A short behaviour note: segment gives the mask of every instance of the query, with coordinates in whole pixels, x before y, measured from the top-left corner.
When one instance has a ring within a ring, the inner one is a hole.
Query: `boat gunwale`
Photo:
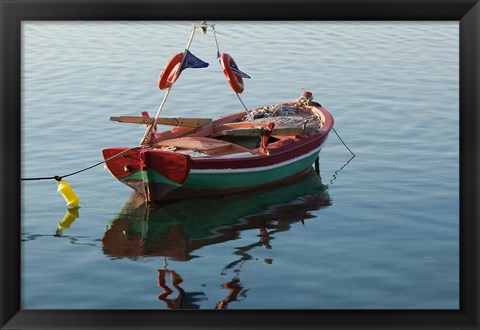
[[[215,154],[208,157],[192,157],[186,154],[185,156],[190,157],[191,169],[216,169],[228,167],[231,168],[250,168],[268,166],[293,159],[309,152],[322,145],[326,141],[317,142],[322,139],[326,140],[326,138],[332,129],[334,122],[333,117],[323,106],[309,105],[310,110],[321,114],[322,127],[316,132],[296,136],[289,139],[278,140],[279,142],[291,140],[292,142],[276,148],[271,148],[268,153],[257,153],[253,152],[249,155],[231,158],[223,156],[215,157]],[[200,137],[198,133],[203,130],[234,122],[234,120],[244,116],[245,111],[240,111],[234,113],[221,116],[213,120],[210,125],[195,130],[190,134],[182,134],[175,138]],[[298,104],[296,101],[281,103],[281,105],[294,105]],[[148,152],[155,152],[156,149],[152,149]],[[259,107],[258,110],[264,107]]]

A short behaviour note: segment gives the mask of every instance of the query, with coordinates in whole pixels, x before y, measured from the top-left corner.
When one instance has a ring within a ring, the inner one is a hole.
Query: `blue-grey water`
[[[353,158],[333,131],[320,155],[320,178],[312,174],[288,186],[236,196],[180,202],[157,209],[132,208],[131,190],[117,181],[101,165],[65,179],[80,198],[80,210],[69,212],[54,180],[22,181],[22,309],[106,309],[228,308],[233,309],[457,309],[459,305],[459,97],[458,22],[223,22],[218,20],[215,24],[220,51],[232,54],[240,69],[253,78],[246,81],[242,101],[250,108],[296,99],[303,89],[312,91],[316,99],[335,117],[335,129],[357,157]],[[108,121],[110,116],[155,114],[165,92],[157,88],[157,77],[170,56],[184,49],[193,22],[27,22],[22,23],[22,178],[65,175],[101,161],[101,148],[115,146],[135,146],[145,131],[139,126]],[[186,69],[175,84],[162,112],[163,116],[210,117],[241,110],[242,106],[227,84],[218,63],[212,32],[195,34],[190,51],[211,65],[206,69]]]

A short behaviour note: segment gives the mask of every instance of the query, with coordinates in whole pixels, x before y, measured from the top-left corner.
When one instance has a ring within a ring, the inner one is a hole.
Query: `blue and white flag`
[[[243,78],[246,78],[250,79],[251,77],[246,74],[238,69],[238,67],[234,66],[230,66],[233,72],[239,75]]]
[[[194,55],[188,50],[186,50],[184,55],[184,59],[182,65],[180,69],[180,72],[187,68],[204,68],[209,66],[209,63],[207,63],[200,59]]]

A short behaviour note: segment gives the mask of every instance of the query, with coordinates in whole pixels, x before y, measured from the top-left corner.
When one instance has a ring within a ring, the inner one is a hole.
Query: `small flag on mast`
[[[185,57],[183,61],[182,65],[179,71],[181,72],[182,71],[187,68],[204,68],[209,66],[209,63],[205,62],[194,55],[188,50],[186,50],[184,56]]]
[[[239,75],[243,78],[246,78],[250,79],[251,77],[238,69],[238,67],[234,66],[230,65],[232,66],[230,66],[233,72]]]

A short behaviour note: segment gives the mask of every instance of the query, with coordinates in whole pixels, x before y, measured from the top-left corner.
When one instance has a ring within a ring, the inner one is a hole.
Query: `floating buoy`
[[[79,212],[78,208],[74,207],[76,208],[68,208],[62,220],[58,223],[56,233],[57,236],[59,236],[63,233],[63,229],[70,228],[71,224],[79,217]]]
[[[62,179],[55,177],[58,187],[57,191],[61,194],[67,203],[67,206],[74,207],[78,207],[79,198],[77,197],[71,188],[69,184]]]

